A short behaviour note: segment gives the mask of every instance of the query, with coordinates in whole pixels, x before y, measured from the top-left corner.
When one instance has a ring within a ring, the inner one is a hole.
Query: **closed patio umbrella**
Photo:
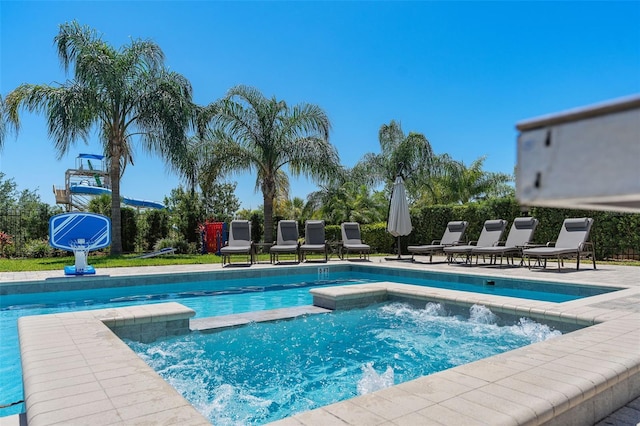
[[[400,236],[404,236],[409,235],[412,230],[412,226],[411,221],[404,183],[402,178],[399,174],[395,180],[390,201],[389,214],[387,229],[390,234],[397,238],[398,250],[398,254],[397,258],[388,258],[388,260],[411,260],[409,259],[401,259]]]

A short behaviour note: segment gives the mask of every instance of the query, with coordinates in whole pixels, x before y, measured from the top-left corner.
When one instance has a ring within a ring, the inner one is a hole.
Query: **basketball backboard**
[[[110,219],[105,216],[92,213],[74,212],[56,215],[52,217],[49,222],[49,242],[52,247],[64,250],[73,251],[80,249],[88,251],[97,250],[111,245],[111,234]]]

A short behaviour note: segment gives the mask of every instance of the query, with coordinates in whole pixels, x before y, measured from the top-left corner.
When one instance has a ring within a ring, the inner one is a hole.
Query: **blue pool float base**
[[[70,266],[66,266],[64,267],[64,271],[65,275],[90,275],[95,274],[95,269],[94,267],[89,265],[85,267],[83,271],[76,271],[76,267],[77,266],[74,265]]]

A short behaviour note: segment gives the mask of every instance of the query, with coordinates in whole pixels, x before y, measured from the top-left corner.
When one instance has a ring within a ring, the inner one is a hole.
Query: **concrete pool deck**
[[[306,425],[329,424],[347,425],[482,424],[592,424],[640,396],[640,268],[605,265],[594,271],[586,265],[578,272],[569,265],[559,274],[553,267],[544,271],[524,268],[468,267],[443,263],[426,264],[391,261],[373,257],[364,265],[436,271],[440,272],[622,287],[626,290],[563,303],[543,302],[387,283],[333,288],[322,296],[336,300],[354,300],[369,292],[421,300],[437,300],[464,305],[481,302],[497,312],[594,326],[550,340],[412,381],[370,394],[296,415],[275,423],[282,425]],[[107,380],[94,370],[92,386],[97,386],[96,401],[85,401],[78,397],[78,384],[73,380],[86,365],[75,365],[63,356],[47,358],[47,363],[27,361],[23,367],[24,380],[39,383],[55,382],[57,393],[31,392],[25,382],[28,424],[56,424],[55,418],[66,424],[134,424],[148,421],[157,424],[207,424],[177,393],[157,382],[162,392],[148,392],[136,386],[135,374],[117,376],[118,391],[111,396]],[[104,338],[112,334],[103,317],[84,318],[88,323],[78,327],[76,314],[54,314],[55,321],[46,325],[48,335],[62,330],[69,338],[63,345],[51,338],[51,344],[59,347],[105,345]],[[97,276],[121,277],[145,275],[216,271],[223,270],[219,264],[158,267],[120,268],[97,270]],[[0,284],[21,283],[72,281],[76,277],[64,278],[61,271],[0,273]],[[137,359],[126,356],[116,342],[116,351],[120,364],[116,370],[142,371],[148,384],[154,384],[153,375]],[[121,315],[122,324],[134,325],[144,319],[129,308],[130,315]],[[224,268],[252,274],[264,269],[283,267],[257,264],[249,268]],[[309,269],[351,262],[333,260],[328,263],[305,264]],[[41,330],[24,340],[35,342],[43,339]],[[41,380],[50,373],[55,379]],[[64,396],[66,404],[55,403]],[[88,369],[102,369],[99,363]],[[158,404],[166,398],[173,403]],[[86,356],[83,362],[99,357]],[[108,359],[112,356],[103,351],[102,355]],[[41,327],[44,322],[33,317]],[[81,336],[74,335],[81,328]]]

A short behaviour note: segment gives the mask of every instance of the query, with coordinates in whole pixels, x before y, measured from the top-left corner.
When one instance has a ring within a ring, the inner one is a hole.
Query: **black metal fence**
[[[23,210],[11,209],[0,212],[0,232],[9,236],[10,243],[5,245],[2,249],[2,254],[6,256],[23,254],[27,244],[35,240],[46,241],[48,238],[48,223],[51,213],[46,207],[27,210]]]

